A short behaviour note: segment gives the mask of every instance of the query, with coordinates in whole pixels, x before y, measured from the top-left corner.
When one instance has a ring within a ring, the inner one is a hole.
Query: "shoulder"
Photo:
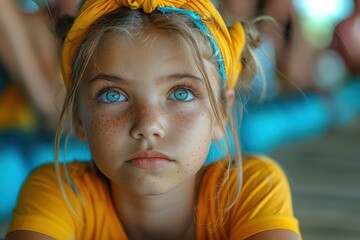
[[[37,193],[38,198],[42,201],[51,195],[56,197],[60,201],[64,201],[64,194],[68,196],[71,202],[80,202],[80,195],[81,197],[81,201],[85,200],[92,195],[96,196],[100,199],[104,196],[103,192],[103,188],[105,188],[106,184],[103,178],[97,172],[90,162],[86,162],[74,161],[76,162],[67,163],[66,165],[62,164],[58,168],[52,163],[46,164],[35,169],[30,173],[24,184],[19,197],[23,201],[27,201],[29,195]]]
[[[269,180],[276,180],[280,181],[282,180],[286,180],[286,177],[283,168],[273,159],[269,157],[261,155],[249,155],[244,158],[242,167],[243,177],[243,182],[251,180],[252,181],[256,179],[260,181],[264,179],[265,178]]]
[[[232,210],[232,219],[237,223],[237,227],[234,231],[234,235],[247,237],[264,232],[271,230],[288,230],[301,237],[299,229],[298,222],[293,213],[291,194],[289,183],[282,167],[271,158],[263,156],[248,156],[243,161],[243,174],[241,190],[239,197]]]
[[[287,178],[283,170],[276,161],[266,156],[252,155],[244,157],[241,164],[237,165],[233,165],[229,168],[225,160],[216,162],[206,167],[203,175],[200,194],[210,197],[216,196],[220,186],[224,186],[224,179],[226,183],[227,190],[230,195],[230,199],[238,195],[235,206],[241,206],[242,211],[250,211],[261,208],[261,214],[274,214],[275,209],[287,215],[292,215],[291,193]]]
[[[81,182],[81,179],[85,178],[87,174],[88,176],[92,172],[90,163],[84,162],[74,161],[76,162],[67,163],[66,165],[60,164],[59,168],[59,172],[62,182],[67,182],[66,176],[72,180],[77,182]],[[48,163],[38,167],[33,170],[29,175],[25,183],[25,186],[29,182],[36,182],[41,181],[49,184],[53,183],[57,185],[59,181],[55,164],[53,163]]]
[[[74,186],[78,187],[79,186],[85,185],[87,176],[91,174],[89,162],[72,162],[65,166],[61,164],[58,169],[59,175],[57,172],[55,164],[49,163],[36,168],[31,172],[24,183],[19,195],[18,205],[16,210],[23,210],[22,208],[30,204],[30,202],[32,207],[35,205],[31,203],[35,198],[38,203],[44,202],[51,203],[47,201],[50,199],[55,202],[55,198],[57,202],[64,201],[64,194],[68,195],[70,201],[79,202],[78,196],[78,192],[74,190]],[[45,205],[40,205],[39,207],[47,206]]]
[[[54,164],[47,164],[33,170],[25,182],[19,195],[18,202],[14,212],[12,221],[8,230],[8,233],[18,230],[25,230],[38,232],[59,239],[69,239],[76,234],[81,224],[82,219],[84,219],[83,205],[88,203],[86,196],[91,189],[97,189],[93,182],[98,182],[91,179],[90,163],[80,162],[67,163],[67,171],[62,164],[59,170],[61,174],[59,180],[56,172],[56,168]]]
[[[226,223],[232,225],[228,228],[232,229],[230,235],[236,239],[245,239],[250,236],[271,230],[277,230],[281,229],[288,230],[301,237],[297,220],[293,214],[290,188],[285,174],[280,165],[274,160],[265,156],[253,155],[244,157],[241,166],[233,166],[231,170],[228,183],[230,199],[237,197],[229,213],[229,221]],[[206,194],[206,199],[212,199],[216,194],[219,185],[224,178],[227,166],[225,161],[220,161],[208,166],[203,184],[206,189],[201,191]],[[224,202],[225,207],[228,197],[225,193],[220,196],[220,202]]]
[[[247,211],[250,215],[255,216],[250,212],[255,212],[258,216],[273,216],[277,215],[286,216],[293,216],[292,205],[291,192],[287,177],[280,165],[270,158],[262,156],[248,156],[243,162],[241,192],[238,201],[244,211]]]
[[[243,184],[250,181],[255,182],[263,181],[265,179],[275,181],[280,181],[285,180],[286,182],[286,177],[283,170],[278,163],[274,160],[266,156],[258,155],[251,155],[244,157],[240,166],[235,165],[231,167],[230,176],[230,181],[236,181],[237,178],[242,178]],[[225,160],[215,162],[206,167],[204,177],[206,180],[213,179],[217,181],[221,180],[227,170],[227,164]]]

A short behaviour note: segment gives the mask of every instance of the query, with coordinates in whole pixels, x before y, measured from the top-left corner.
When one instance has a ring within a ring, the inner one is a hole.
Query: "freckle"
[[[188,163],[187,166],[190,166],[190,163]]]
[[[175,172],[178,174],[179,174],[179,171]]]

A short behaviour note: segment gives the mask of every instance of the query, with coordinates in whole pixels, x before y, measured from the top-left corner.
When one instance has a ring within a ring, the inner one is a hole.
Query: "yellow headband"
[[[211,2],[210,0],[87,0],[81,8],[70,30],[65,39],[61,55],[61,67],[64,83],[69,90],[73,84],[71,80],[72,72],[72,60],[78,48],[85,36],[91,25],[102,16],[121,7],[127,7],[133,10],[141,8],[147,13],[151,13],[155,10],[167,7],[177,9],[189,10],[195,13],[201,17],[202,21],[215,40],[217,46],[220,51],[220,60],[224,68],[224,74],[227,88],[234,88],[242,68],[240,59],[245,43],[245,34],[241,23],[235,23],[229,31],[222,18]]]

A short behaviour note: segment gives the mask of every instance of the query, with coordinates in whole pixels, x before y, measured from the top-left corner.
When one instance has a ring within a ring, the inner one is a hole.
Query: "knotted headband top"
[[[63,80],[68,90],[73,86],[72,77],[72,68],[71,64],[78,48],[84,39],[87,32],[92,24],[102,16],[115,10],[121,7],[127,7],[132,10],[141,9],[146,13],[150,13],[156,10],[164,14],[174,12],[182,13],[188,16],[197,28],[198,28],[208,36],[217,59],[220,70],[220,74],[224,84],[228,88],[234,88],[242,68],[240,59],[245,43],[245,33],[243,27],[240,23],[235,23],[229,30],[219,13],[214,7],[210,0],[87,0],[80,9],[70,30],[65,39],[62,49],[60,63],[63,76]]]

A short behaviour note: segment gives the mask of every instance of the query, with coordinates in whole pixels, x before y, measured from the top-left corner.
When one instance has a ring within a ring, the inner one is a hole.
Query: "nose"
[[[131,137],[137,140],[149,140],[153,141],[162,139],[165,135],[165,127],[164,129],[165,117],[163,111],[158,107],[154,106],[150,104],[145,104],[134,109],[134,113],[133,123],[130,132]]]

